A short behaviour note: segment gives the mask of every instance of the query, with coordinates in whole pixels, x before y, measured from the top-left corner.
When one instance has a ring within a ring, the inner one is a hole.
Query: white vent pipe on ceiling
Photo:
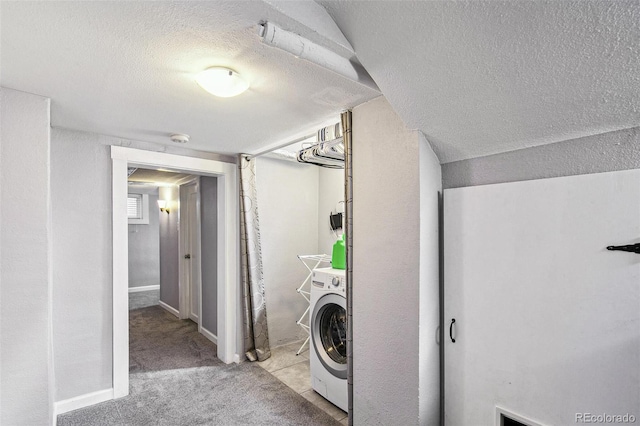
[[[297,34],[282,29],[268,22],[259,25],[259,34],[262,39],[262,42],[270,46],[278,48],[292,54],[298,58],[306,60],[315,64],[375,90],[380,91],[378,87],[366,70],[360,64],[342,56],[324,47],[310,41]]]
[[[295,152],[287,151],[283,149],[277,149],[275,150],[270,152],[264,155],[267,157],[283,160],[295,162],[297,163],[298,162],[297,157],[297,153]]]

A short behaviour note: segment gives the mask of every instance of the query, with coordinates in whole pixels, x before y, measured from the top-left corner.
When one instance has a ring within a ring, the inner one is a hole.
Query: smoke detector
[[[172,134],[170,137],[172,142],[176,143],[180,143],[183,144],[189,142],[190,138],[190,136],[186,134]]]

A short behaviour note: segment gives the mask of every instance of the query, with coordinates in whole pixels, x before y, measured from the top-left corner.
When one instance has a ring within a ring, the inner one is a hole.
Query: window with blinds
[[[128,194],[127,203],[127,217],[130,219],[143,219],[142,208],[142,194]]]
[[[145,194],[129,193],[127,199],[127,215],[129,224],[149,224],[149,195]]]

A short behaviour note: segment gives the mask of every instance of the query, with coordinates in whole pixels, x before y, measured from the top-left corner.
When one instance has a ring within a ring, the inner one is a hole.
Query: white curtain
[[[241,253],[243,313],[244,322],[245,354],[250,361],[262,361],[271,357],[268,334],[263,272],[256,184],[255,159],[240,154],[239,162],[240,176],[240,206],[241,218],[240,222],[241,242]]]

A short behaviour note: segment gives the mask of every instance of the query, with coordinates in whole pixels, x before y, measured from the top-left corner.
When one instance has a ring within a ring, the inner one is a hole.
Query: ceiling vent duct
[[[377,85],[361,64],[354,60],[342,56],[299,35],[282,29],[269,22],[265,22],[259,26],[259,34],[264,44],[280,49],[292,54],[298,58],[306,60],[349,79],[359,83],[377,91],[380,91]]]

